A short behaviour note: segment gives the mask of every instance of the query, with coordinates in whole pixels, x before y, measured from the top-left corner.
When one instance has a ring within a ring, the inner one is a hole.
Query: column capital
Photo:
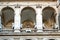
[[[36,8],[36,11],[37,15],[43,14],[42,13],[42,9],[40,8]]]
[[[20,14],[20,8],[15,8],[15,14],[18,15]]]

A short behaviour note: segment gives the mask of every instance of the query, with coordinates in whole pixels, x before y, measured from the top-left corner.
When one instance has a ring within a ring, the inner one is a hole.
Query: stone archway
[[[49,29],[53,29],[55,27],[56,19],[56,13],[54,12],[56,12],[54,8],[51,7],[47,7],[43,9],[42,13],[43,19],[43,23],[45,27],[43,28]]]
[[[36,23],[36,13],[34,9],[30,7],[26,7],[22,9],[21,14],[21,23],[23,24],[23,28],[34,28],[34,24]]]
[[[4,28],[12,28],[12,24],[14,21],[14,10],[10,7],[5,7],[1,10],[2,16],[1,15],[2,23],[3,27],[4,25]]]

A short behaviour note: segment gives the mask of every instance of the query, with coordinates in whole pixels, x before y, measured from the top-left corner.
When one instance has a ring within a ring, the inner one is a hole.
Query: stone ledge
[[[53,2],[58,0],[0,0],[0,2],[8,2],[12,1],[10,2],[15,1],[13,2],[18,1],[49,1]]]
[[[60,36],[60,33],[55,32],[57,33],[43,33],[45,32],[39,33],[17,33],[19,32],[15,33],[14,32],[10,33],[0,33],[0,36]]]

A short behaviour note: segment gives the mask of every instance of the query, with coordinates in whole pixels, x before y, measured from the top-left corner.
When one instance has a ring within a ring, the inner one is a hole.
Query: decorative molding
[[[9,2],[15,1],[13,2],[18,1],[50,1],[54,2],[58,0],[0,0],[0,2],[8,2],[11,1]]]
[[[42,4],[39,4],[35,7],[38,8],[42,8]]]
[[[20,8],[20,5],[18,4],[16,4],[15,8]]]

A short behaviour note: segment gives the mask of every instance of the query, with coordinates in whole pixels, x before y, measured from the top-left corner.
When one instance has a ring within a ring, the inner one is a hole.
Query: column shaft
[[[39,8],[36,9],[37,15],[36,16],[36,20],[37,32],[42,32],[42,10]]]
[[[18,8],[16,8],[15,11],[14,23],[15,26],[14,27],[15,31],[13,32],[20,32],[20,24],[21,26],[20,18],[21,20],[20,15],[20,9]]]
[[[1,15],[0,18],[0,32],[2,29],[1,19]]]

